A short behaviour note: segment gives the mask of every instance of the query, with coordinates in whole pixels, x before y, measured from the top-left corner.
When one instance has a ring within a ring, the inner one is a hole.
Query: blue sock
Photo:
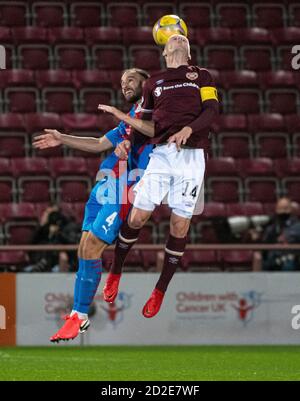
[[[80,268],[80,279],[79,294],[77,304],[75,300],[74,303],[74,310],[78,311],[78,312],[87,314],[90,306],[92,302],[98,288],[101,279],[102,267],[102,259],[90,260],[81,259]],[[76,283],[75,285],[75,292],[76,290]],[[77,307],[75,309],[75,302]]]
[[[76,276],[74,290],[74,299],[73,310],[77,310],[79,302],[80,286],[82,276],[83,268],[83,262],[84,260],[80,258],[78,258],[78,266],[79,264],[78,270]]]

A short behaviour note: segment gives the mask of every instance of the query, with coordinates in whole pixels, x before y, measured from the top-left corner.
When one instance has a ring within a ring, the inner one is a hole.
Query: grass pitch
[[[0,348],[0,381],[13,380],[52,380],[59,381],[70,380],[74,381],[87,380],[105,381],[116,380],[124,381],[157,380],[189,381],[210,380],[300,380],[300,346],[181,346],[175,347],[155,346],[141,347],[121,346],[86,347],[82,348],[76,347],[50,346],[52,347],[32,347]]]

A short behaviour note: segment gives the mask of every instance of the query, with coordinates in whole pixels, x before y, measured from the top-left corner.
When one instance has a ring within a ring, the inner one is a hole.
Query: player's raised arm
[[[63,144],[69,147],[89,152],[96,153],[102,152],[112,148],[114,146],[109,139],[104,136],[100,138],[92,137],[81,137],[63,134],[56,130],[50,129],[45,129],[43,134],[35,137],[33,141],[33,146],[38,149],[45,149],[62,145]]]
[[[103,111],[106,112],[110,113],[120,120],[131,126],[133,128],[143,134],[147,136],[152,137],[154,136],[154,122],[152,121],[148,121],[131,117],[127,114],[124,113],[116,108],[112,106],[107,105],[99,104],[98,109]]]

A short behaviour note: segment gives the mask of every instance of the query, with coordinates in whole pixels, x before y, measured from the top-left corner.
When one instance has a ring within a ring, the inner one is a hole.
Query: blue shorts
[[[121,186],[119,179],[112,179],[109,181],[106,177],[104,179],[96,183],[91,192],[88,202],[86,203],[84,217],[82,227],[82,231],[90,231],[99,239],[109,244],[113,243],[117,237],[122,223],[123,223],[121,210],[123,206],[121,202],[118,201],[118,196],[127,186],[125,181]]]

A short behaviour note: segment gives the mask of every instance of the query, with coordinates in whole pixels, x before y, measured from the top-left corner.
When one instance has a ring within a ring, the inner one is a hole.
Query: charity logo
[[[162,87],[158,87],[154,90],[154,94],[157,98],[158,97],[162,94]]]
[[[256,292],[258,291],[251,290],[251,291],[244,293],[241,294],[238,299],[237,302],[231,304],[232,308],[236,310],[237,314],[237,317],[242,323],[245,327],[254,318],[255,314],[255,310],[260,306],[261,302],[262,293]]]
[[[120,292],[118,295],[117,299],[113,302],[109,303],[104,302],[101,302],[100,307],[105,313],[108,321],[112,324],[113,328],[115,328],[124,320],[125,316],[125,311],[131,307],[131,302],[132,294],[128,294],[124,292]]]

